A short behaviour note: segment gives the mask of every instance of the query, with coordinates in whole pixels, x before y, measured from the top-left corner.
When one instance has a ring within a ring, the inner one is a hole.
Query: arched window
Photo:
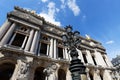
[[[4,63],[0,65],[0,80],[10,80],[10,78],[11,78],[15,68],[15,65],[11,63]]]
[[[44,68],[43,67],[39,67],[35,70],[34,79],[35,80],[45,80],[45,74],[43,72]]]
[[[58,71],[58,80],[66,80],[66,74],[64,70],[60,69]]]

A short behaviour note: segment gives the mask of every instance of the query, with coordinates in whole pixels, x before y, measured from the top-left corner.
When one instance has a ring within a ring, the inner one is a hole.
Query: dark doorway
[[[58,80],[66,80],[66,74],[64,70],[60,69],[58,71]]]
[[[10,80],[10,78],[11,78],[15,68],[15,65],[10,63],[4,63],[0,65],[0,80]]]
[[[35,70],[34,80],[45,80],[45,74],[43,72],[44,68],[42,67],[40,67]]]

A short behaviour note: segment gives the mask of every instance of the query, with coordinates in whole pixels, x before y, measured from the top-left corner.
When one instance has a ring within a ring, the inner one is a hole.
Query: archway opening
[[[64,70],[60,69],[58,71],[58,80],[66,80],[66,74]]]
[[[2,63],[4,64],[0,64],[0,80],[10,80],[10,78],[11,78],[15,68],[15,64],[9,63]]]
[[[45,74],[43,72],[44,68],[42,67],[40,67],[35,70],[34,80],[45,80]]]

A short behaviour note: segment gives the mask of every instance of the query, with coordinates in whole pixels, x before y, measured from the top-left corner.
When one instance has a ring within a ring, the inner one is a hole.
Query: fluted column
[[[3,36],[7,31],[11,24],[11,22],[7,20],[6,20],[4,24],[1,26],[0,31],[0,41]]]
[[[35,31],[35,33],[31,47],[30,52],[32,52],[36,53],[37,48],[39,40],[39,32],[37,31]]]
[[[56,39],[54,39],[54,57],[56,60],[56,55],[57,47],[56,49],[57,45],[56,47],[57,42],[56,44]]]
[[[30,32],[30,34],[25,48],[26,51],[29,51],[32,41],[34,33],[34,32],[33,28]]]
[[[2,45],[6,44],[9,40],[16,26],[16,22],[15,24],[14,22],[7,32],[2,39],[0,43],[0,45]]]
[[[52,59],[53,55],[53,38],[51,38],[50,43],[50,51],[49,55]]]

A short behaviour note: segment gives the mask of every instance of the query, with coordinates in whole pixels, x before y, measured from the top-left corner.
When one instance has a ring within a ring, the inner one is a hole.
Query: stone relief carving
[[[20,67],[18,71],[18,80],[21,79],[26,78],[28,76],[29,72],[28,72],[30,68],[30,64],[32,64],[30,62],[26,62],[22,61],[20,64]]]
[[[50,76],[50,74],[52,74],[57,70],[59,66],[58,67],[57,63],[54,63],[53,61],[53,63],[46,67],[43,71],[46,75],[46,76]]]

